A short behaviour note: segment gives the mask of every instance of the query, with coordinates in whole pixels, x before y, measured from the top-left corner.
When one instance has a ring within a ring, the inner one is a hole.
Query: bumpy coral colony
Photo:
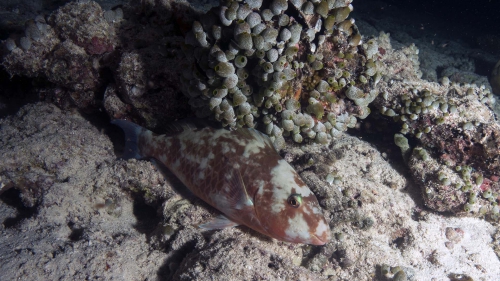
[[[370,112],[368,105],[377,95],[373,87],[381,78],[377,65],[378,44],[374,39],[362,44],[361,37],[353,19],[347,19],[353,8],[350,0],[307,1],[297,0],[249,1],[221,1],[221,5],[202,15],[185,36],[184,52],[190,60],[182,76],[184,93],[190,98],[190,104],[199,117],[211,116],[228,128],[251,127],[256,126],[271,137],[276,147],[284,145],[284,137],[289,137],[299,143],[308,139],[321,143],[327,143],[340,132],[357,125],[357,118],[364,119]]]
[[[426,89],[412,89],[395,100],[385,99],[387,92],[382,95],[383,99],[378,100],[380,113],[392,119],[401,126],[400,133],[394,136],[395,145],[399,146],[415,180],[424,183],[423,194],[426,205],[437,211],[467,212],[473,212],[480,216],[485,216],[493,220],[498,220],[499,216],[498,199],[499,201],[498,186],[499,140],[492,114],[479,115],[474,109],[489,105],[493,105],[495,101],[490,91],[483,86],[479,87],[468,85],[452,85],[446,95],[437,95]],[[418,145],[411,150],[407,137],[418,139]],[[447,78],[443,78],[443,86],[448,86]]]

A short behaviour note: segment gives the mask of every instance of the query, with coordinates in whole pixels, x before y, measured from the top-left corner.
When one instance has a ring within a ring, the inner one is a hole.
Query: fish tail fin
[[[126,160],[131,158],[140,159],[144,157],[139,153],[139,149],[138,145],[139,139],[140,134],[145,130],[140,126],[127,120],[118,119],[111,121],[111,123],[120,127],[124,131],[125,135],[125,147],[124,152],[121,158]]]

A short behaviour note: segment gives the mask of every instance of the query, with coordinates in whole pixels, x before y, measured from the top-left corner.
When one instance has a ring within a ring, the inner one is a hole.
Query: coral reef
[[[190,14],[187,8],[179,5],[162,8],[183,10],[183,17],[170,13],[159,19],[165,24],[151,28],[146,32],[131,23],[141,20],[141,16],[128,15],[120,9],[104,11],[94,2],[68,4],[52,14],[46,22],[40,16],[35,24],[27,25],[25,37],[8,39],[4,44],[10,53],[3,58],[3,65],[11,75],[22,74],[32,77],[43,76],[56,85],[51,91],[54,101],[61,105],[73,104],[82,109],[91,110],[103,99],[106,110],[115,118],[132,115],[150,127],[158,127],[158,121],[169,118],[159,113],[161,108],[172,108],[172,100],[183,99],[174,95],[181,90],[190,99],[188,103],[198,117],[212,116],[230,128],[242,126],[257,127],[271,136],[277,147],[283,146],[285,136],[297,142],[310,139],[320,143],[327,143],[340,132],[353,127],[370,113],[368,106],[378,93],[371,90],[381,77],[378,71],[378,48],[374,39],[363,42],[353,19],[347,19],[353,6],[347,1],[297,2],[277,1],[266,3],[228,1],[202,15]],[[110,69],[115,77],[115,84],[107,79],[101,69]],[[180,89],[175,73],[178,69],[170,66],[181,66]],[[96,95],[103,87],[107,88],[103,97]],[[157,41],[158,36],[167,46],[166,50]],[[181,27],[180,35],[173,24]],[[68,11],[80,11],[74,15]],[[147,48],[136,48],[145,44]]]
[[[479,216],[487,215],[494,220],[499,219],[498,208],[500,185],[498,179],[500,167],[500,127],[491,109],[495,103],[493,95],[487,87],[473,84],[461,84],[455,83],[444,77],[440,84],[418,79],[418,69],[412,57],[418,51],[414,46],[398,51],[400,59],[398,67],[405,67],[397,74],[393,63],[381,57],[382,66],[380,70],[391,79],[385,79],[377,85],[377,90],[383,93],[374,102],[378,115],[376,120],[399,126],[400,132],[395,137],[396,144],[400,146],[415,181],[422,184],[422,193],[428,207],[441,212],[448,211],[461,213],[470,212]],[[387,54],[393,52],[386,34],[382,34],[379,45]],[[398,77],[405,77],[406,80],[398,81]],[[412,148],[407,142],[411,138]]]
[[[499,129],[491,109],[495,101],[489,89],[471,84],[457,84],[444,77],[440,84],[420,80],[418,49],[413,45],[397,51],[392,50],[387,33],[363,42],[353,19],[347,18],[353,8],[349,1],[288,2],[276,0],[268,3],[223,1],[220,6],[200,14],[181,5],[162,6],[169,13],[149,16],[163,24],[144,32],[135,23],[147,15],[131,17],[127,7],[105,11],[95,2],[73,2],[62,7],[45,19],[41,16],[27,23],[24,36],[17,39],[9,38],[3,43],[8,52],[1,62],[11,75],[43,76],[55,86],[43,94],[60,106],[67,107],[71,104],[88,111],[102,106],[111,118],[129,117],[150,128],[159,128],[164,121],[188,115],[186,107],[190,106],[197,117],[212,117],[231,129],[242,126],[256,127],[269,135],[278,148],[283,147],[287,137],[297,143],[314,141],[325,145],[348,128],[360,127],[359,121],[366,118],[374,107],[377,112],[371,116],[382,127],[402,126],[397,139],[414,178],[422,187],[427,206],[437,211],[468,212],[498,220],[499,166],[498,136]],[[115,81],[107,80],[103,74],[105,67],[111,70]],[[160,52],[161,46],[152,39],[162,37],[167,49]],[[181,73],[169,64],[183,67]],[[180,16],[171,11],[186,11]],[[395,56],[399,59],[397,64],[391,61]]]
[[[8,261],[0,264],[7,280],[38,276],[43,279],[116,279],[229,280],[269,278],[324,280],[425,280],[428,276],[493,280],[499,275],[499,254],[500,126],[492,108],[498,105],[485,77],[475,74],[471,58],[444,55],[433,62],[429,51],[421,64],[421,53],[415,44],[393,47],[388,33],[363,38],[351,15],[351,0],[324,1],[246,1],[224,1],[216,8],[202,12],[172,1],[147,1],[104,10],[92,1],[71,2],[46,17],[39,16],[25,24],[24,34],[14,34],[3,42],[1,63],[9,75],[32,77],[39,97],[58,106],[40,103],[23,107],[16,115],[0,120],[0,152],[5,160],[0,163],[0,214],[5,214],[0,234],[1,254]],[[283,157],[294,166],[317,197],[336,237],[322,248],[278,242],[240,227],[205,233],[195,226],[219,214],[202,202],[179,192],[179,181],[162,175],[150,162],[117,160],[108,137],[96,128],[102,120],[89,123],[79,114],[103,111],[110,118],[127,118],[160,133],[165,122],[188,116],[211,118],[230,128],[252,126],[270,135]],[[384,137],[386,149],[373,146],[359,139],[368,139],[370,131]],[[408,179],[394,169],[398,163],[407,165]],[[391,150],[402,155],[402,160],[392,158]],[[456,216],[444,216],[428,210],[452,213]],[[490,83],[495,91],[496,71]],[[348,129],[359,138],[344,134]]]
[[[358,119],[364,119],[370,112],[368,106],[377,94],[370,89],[381,79],[378,69],[378,47],[375,39],[363,43],[353,19],[347,19],[353,8],[349,0],[335,1],[289,1],[275,0],[270,2],[256,1],[222,1],[221,5],[202,15],[185,36],[185,52],[190,64],[183,70],[183,91],[190,99],[190,103],[198,117],[212,116],[226,127],[233,128],[244,126],[257,127],[269,135],[277,147],[283,147],[285,136],[299,143],[308,139],[325,144],[341,132],[356,126]]]

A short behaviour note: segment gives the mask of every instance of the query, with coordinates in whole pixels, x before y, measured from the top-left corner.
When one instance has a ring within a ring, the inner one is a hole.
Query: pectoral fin
[[[203,224],[199,225],[200,228],[208,230],[221,229],[229,227],[233,227],[239,225],[239,224],[230,220],[226,217],[223,215],[219,215],[208,222]]]
[[[252,198],[249,196],[248,192],[244,183],[240,172],[238,168],[233,168],[231,178],[227,182],[229,187],[229,191],[224,195],[227,200],[228,207],[240,210],[246,207],[249,207],[254,205]]]

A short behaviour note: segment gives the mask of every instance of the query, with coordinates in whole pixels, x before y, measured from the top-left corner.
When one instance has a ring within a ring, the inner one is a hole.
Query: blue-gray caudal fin
[[[120,127],[124,131],[125,135],[125,147],[124,152],[122,156],[123,159],[129,159],[133,158],[137,159],[141,159],[143,157],[139,154],[138,145],[138,140],[139,136],[143,129],[142,127],[136,124],[129,121],[118,119],[120,120],[115,120],[111,121],[111,123]]]

